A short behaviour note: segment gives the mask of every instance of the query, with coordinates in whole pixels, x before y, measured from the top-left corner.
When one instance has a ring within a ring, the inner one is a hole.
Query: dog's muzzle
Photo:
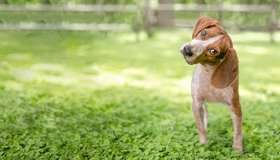
[[[180,47],[180,51],[184,58],[186,62],[190,65],[194,64],[194,62],[193,62],[195,58],[194,56],[193,58],[194,52],[193,53],[192,48],[189,44],[188,42],[187,44],[185,44]]]
[[[185,45],[182,51],[181,49],[181,53],[185,56],[191,57],[193,54],[193,53],[190,46],[186,45],[186,47]]]

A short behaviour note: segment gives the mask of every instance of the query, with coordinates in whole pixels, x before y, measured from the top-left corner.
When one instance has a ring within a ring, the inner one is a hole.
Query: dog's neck
[[[212,75],[217,66],[213,66],[206,64],[201,64],[203,68],[203,70],[206,74],[211,75]]]

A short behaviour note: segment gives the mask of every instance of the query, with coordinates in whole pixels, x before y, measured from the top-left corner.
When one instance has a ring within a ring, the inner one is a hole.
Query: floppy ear
[[[192,39],[202,30],[208,27],[212,26],[219,25],[219,22],[209,17],[200,17],[197,22],[194,29],[192,37]]]
[[[225,88],[233,84],[238,77],[239,72],[238,67],[238,60],[237,55],[235,49],[231,46],[228,50],[223,61],[218,65],[213,74],[211,80],[211,84],[215,87],[221,89],[221,88]]]

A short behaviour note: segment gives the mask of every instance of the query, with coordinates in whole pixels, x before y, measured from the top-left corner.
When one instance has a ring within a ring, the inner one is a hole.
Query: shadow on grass
[[[4,148],[5,152],[13,152],[11,147],[14,139],[18,139],[19,145],[23,148],[27,147],[29,139],[42,143],[42,152],[48,152],[47,145],[56,146],[58,150],[71,150],[74,145],[80,150],[79,144],[88,149],[94,146],[94,153],[101,157],[106,157],[107,154],[117,153],[113,157],[119,156],[132,157],[145,157],[145,152],[153,152],[157,154],[161,157],[170,156],[171,153],[178,153],[177,157],[184,157],[184,154],[193,153],[188,156],[209,157],[215,157],[220,155],[223,157],[234,156],[235,151],[231,148],[232,142],[233,128],[230,116],[230,112],[225,106],[214,104],[209,104],[208,109],[210,115],[208,133],[210,141],[208,145],[202,145],[198,143],[197,129],[192,114],[190,101],[183,101],[179,102],[171,96],[158,90],[129,86],[107,87],[94,90],[82,87],[65,85],[63,86],[50,83],[40,82],[35,81],[27,85],[24,85],[24,92],[1,90],[1,118],[5,123],[1,124],[2,132],[1,137],[6,139],[5,145],[10,147]],[[271,102],[242,98],[243,116],[243,127],[244,147],[245,155],[253,152],[255,156],[260,156],[258,153],[260,145],[264,146],[264,150],[274,153],[279,150],[273,150],[272,146],[265,143],[267,141],[274,145],[278,145],[279,133],[279,128],[280,124],[277,120],[279,113],[276,102]],[[88,153],[81,154],[86,157]],[[34,144],[33,147],[40,147]]]

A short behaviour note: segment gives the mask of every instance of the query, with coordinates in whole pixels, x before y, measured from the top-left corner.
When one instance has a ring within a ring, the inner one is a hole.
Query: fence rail
[[[89,12],[93,13],[108,12],[131,13],[137,13],[137,5],[73,5],[69,4],[57,5],[44,5],[40,4],[36,5],[12,5],[0,4],[0,11],[3,12],[16,12],[14,11],[27,12],[41,11],[48,12]],[[61,23],[57,24],[39,23],[23,23],[0,23],[0,30],[66,30],[89,31],[126,31],[131,30],[131,24],[96,24],[74,23]]]
[[[137,6],[135,5],[73,5],[69,4],[59,5],[45,5],[41,4],[35,5],[11,5],[1,4],[0,7],[0,11],[58,11],[77,12],[137,12]]]
[[[137,6],[135,5],[73,5],[69,4],[59,5],[45,5],[41,4],[35,5],[14,5],[0,4],[0,11],[55,11],[78,12],[129,12],[136,13],[137,11]],[[215,5],[193,4],[187,4],[189,5],[181,4],[159,4],[156,10],[161,11],[212,11],[235,12],[247,12],[266,13],[270,13],[271,11],[271,6],[269,5],[241,5],[237,4],[233,5],[227,5],[223,4],[219,5]]]
[[[86,31],[125,31],[130,30],[130,25],[126,24],[88,24],[74,23],[68,24],[70,23],[53,24],[49,24],[31,23],[18,23],[14,24],[9,23],[5,24],[0,24],[0,30],[67,30]]]
[[[157,9],[157,10],[162,11],[211,11],[209,12],[213,11],[234,12],[247,12],[266,13],[270,13],[271,11],[271,6],[269,5],[236,5],[227,5],[223,4],[219,5],[210,5],[196,4],[192,5],[188,4],[189,5],[181,4],[160,4]]]

